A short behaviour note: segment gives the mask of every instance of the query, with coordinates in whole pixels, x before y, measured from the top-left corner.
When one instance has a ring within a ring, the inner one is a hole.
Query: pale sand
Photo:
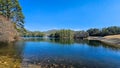
[[[111,35],[103,37],[94,37],[93,36],[91,37],[86,38],[89,40],[97,40],[107,44],[109,44],[113,46],[118,47],[120,48],[120,34],[118,35]]]

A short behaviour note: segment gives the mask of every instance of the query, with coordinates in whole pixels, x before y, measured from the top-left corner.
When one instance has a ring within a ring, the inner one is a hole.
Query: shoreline
[[[102,37],[97,37],[91,36],[86,39],[88,40],[96,40],[106,44],[110,44],[108,45],[120,48],[120,38],[118,37],[119,38],[112,37],[110,36],[112,38],[108,38],[110,37],[108,36]]]

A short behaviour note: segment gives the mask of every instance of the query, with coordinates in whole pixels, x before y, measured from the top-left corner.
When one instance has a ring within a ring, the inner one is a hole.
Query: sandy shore
[[[93,37],[93,36],[86,38],[89,40],[97,40],[107,44],[109,44],[113,46],[118,47],[120,48],[120,35],[109,35],[111,36],[99,37]]]

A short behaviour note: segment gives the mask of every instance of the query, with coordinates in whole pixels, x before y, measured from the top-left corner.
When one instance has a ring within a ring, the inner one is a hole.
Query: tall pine
[[[22,12],[22,9],[20,5],[18,0],[0,0],[0,15],[2,15],[11,20],[13,22],[17,24],[15,25],[21,28],[25,27],[24,26],[24,16]]]

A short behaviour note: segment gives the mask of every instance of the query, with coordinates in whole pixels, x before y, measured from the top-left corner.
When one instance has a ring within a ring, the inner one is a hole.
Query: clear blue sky
[[[66,29],[81,30],[85,30],[91,28],[99,28],[111,26],[120,26],[120,0],[20,0],[20,3],[23,9],[23,12],[26,18],[25,21],[25,28],[32,31],[44,31],[52,29]]]

